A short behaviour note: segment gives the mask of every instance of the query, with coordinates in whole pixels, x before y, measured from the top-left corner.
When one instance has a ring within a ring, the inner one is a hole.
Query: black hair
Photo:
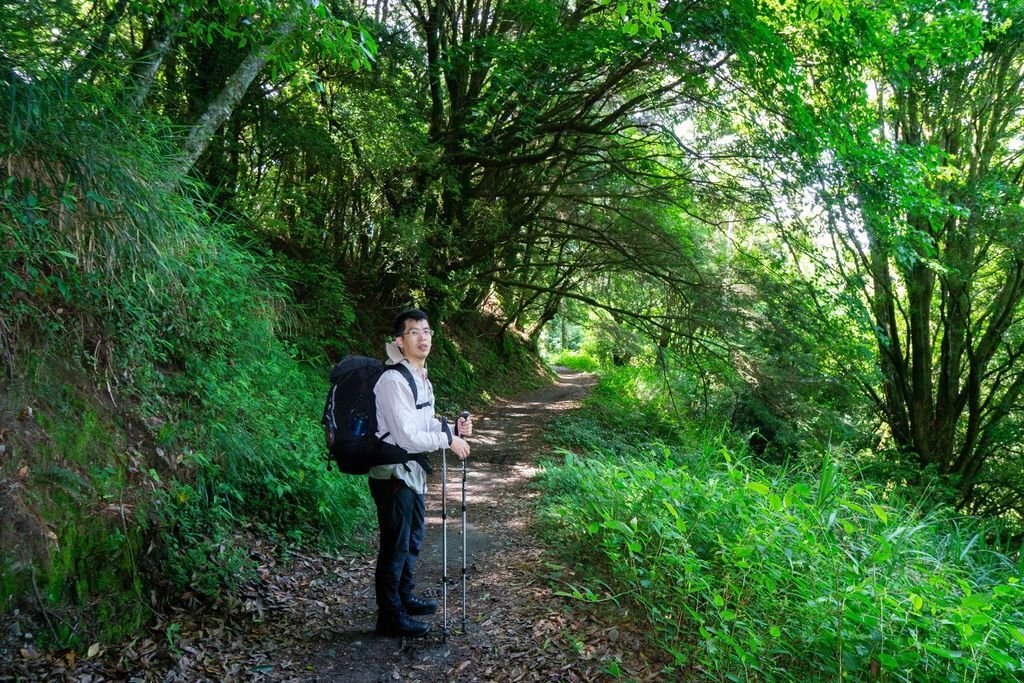
[[[405,324],[407,320],[422,321],[428,321],[428,317],[426,313],[419,309],[410,309],[399,314],[396,318],[394,324],[394,336],[399,338],[405,331]]]

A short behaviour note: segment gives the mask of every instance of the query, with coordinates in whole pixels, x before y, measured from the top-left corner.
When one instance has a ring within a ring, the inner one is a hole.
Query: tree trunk
[[[181,177],[188,173],[205,151],[213,135],[228,119],[244,96],[250,85],[266,64],[273,44],[261,45],[249,53],[232,75],[228,79],[219,93],[209,104],[197,122],[192,127],[182,147],[182,153],[174,170],[176,177]],[[285,21],[278,29],[275,35],[275,41],[282,39],[294,31],[295,25],[294,21]]]
[[[176,34],[180,29],[184,18],[180,5],[173,12],[169,19],[151,28],[148,32],[140,56],[134,61],[126,102],[134,110],[140,109],[145,101],[161,66],[171,50]]]

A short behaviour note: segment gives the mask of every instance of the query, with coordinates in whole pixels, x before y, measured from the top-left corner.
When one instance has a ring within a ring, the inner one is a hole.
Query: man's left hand
[[[454,436],[450,448],[459,458],[461,460],[465,460],[470,453],[470,446],[464,439],[458,436]]]

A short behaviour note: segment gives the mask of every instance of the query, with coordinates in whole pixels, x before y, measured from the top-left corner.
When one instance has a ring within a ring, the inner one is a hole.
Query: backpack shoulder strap
[[[420,404],[418,401],[418,393],[415,380],[411,372],[408,367],[401,363],[396,363],[396,364],[384,366],[388,370],[396,370],[400,372],[407,381],[412,392],[415,408],[418,410],[429,405],[429,403]]]

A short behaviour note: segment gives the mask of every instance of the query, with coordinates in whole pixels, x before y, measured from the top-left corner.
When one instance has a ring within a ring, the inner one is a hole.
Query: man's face
[[[408,319],[405,322],[405,330],[403,334],[396,338],[396,344],[403,353],[405,357],[412,361],[418,361],[422,363],[427,357],[431,349],[432,339],[432,333],[428,320],[419,321]]]

